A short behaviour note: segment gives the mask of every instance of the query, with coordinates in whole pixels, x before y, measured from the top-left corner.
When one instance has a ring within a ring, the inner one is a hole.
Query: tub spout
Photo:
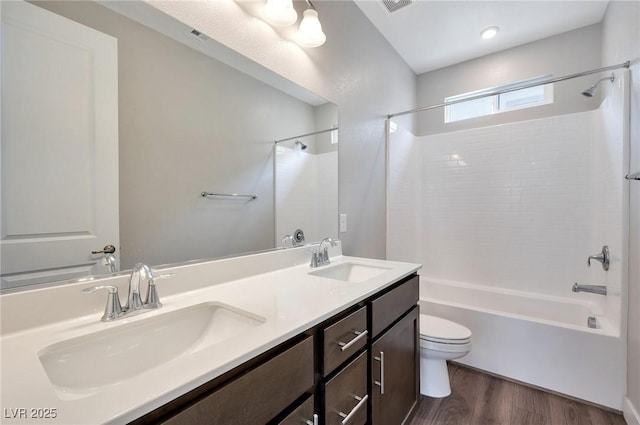
[[[572,290],[574,292],[585,292],[597,294],[602,295],[607,295],[607,290],[606,286],[592,285],[579,285],[578,283],[574,283]]]

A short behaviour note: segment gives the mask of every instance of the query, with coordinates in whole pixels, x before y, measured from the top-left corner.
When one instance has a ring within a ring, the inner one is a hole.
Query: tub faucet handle
[[[591,260],[593,260],[601,262],[604,270],[607,271],[609,270],[610,260],[610,255],[609,250],[607,245],[604,245],[601,252],[595,255],[592,255],[588,257],[588,266],[591,266]]]

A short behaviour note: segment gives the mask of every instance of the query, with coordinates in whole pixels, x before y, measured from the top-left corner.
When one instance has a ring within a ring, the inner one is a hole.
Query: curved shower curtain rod
[[[630,61],[619,64],[595,69],[574,74],[567,75],[562,77],[552,78],[547,80],[510,87],[506,89],[491,91],[479,95],[428,106],[405,111],[387,115],[388,119],[399,116],[419,112],[443,107],[455,104],[474,100],[482,98],[515,91],[532,87],[554,83],[566,80],[598,73],[605,71],[630,67]]]

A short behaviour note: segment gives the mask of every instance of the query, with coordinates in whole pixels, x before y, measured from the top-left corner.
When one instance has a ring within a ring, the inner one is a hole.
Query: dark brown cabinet
[[[324,413],[324,425],[339,425],[343,423],[350,425],[364,425],[367,420],[368,389],[367,380],[367,352],[362,352],[358,357],[346,366],[337,374],[324,385],[325,404]]]
[[[419,342],[419,309],[415,305],[406,316],[380,336],[371,346],[371,375],[373,383],[371,392],[372,404],[372,425],[399,425],[405,423],[408,414],[412,411],[416,404],[419,396]]]
[[[324,342],[323,347],[323,376],[327,376],[338,366],[351,357],[361,349],[366,346],[368,333],[367,328],[367,324],[366,307],[362,307],[353,313],[323,329],[323,338]]]
[[[131,425],[163,424],[168,425],[361,425],[403,425],[417,404],[419,387],[419,347],[418,276],[414,274],[362,301],[286,342],[132,422]]]
[[[295,410],[288,415],[282,420],[277,423],[277,425],[318,425],[317,420],[318,415],[315,413],[314,404],[314,398],[312,394],[305,399]],[[314,422],[314,415],[315,419],[316,422]]]
[[[262,425],[267,423],[314,385],[313,338],[308,336],[306,339],[253,369],[193,404],[167,420],[160,422],[164,425]]]

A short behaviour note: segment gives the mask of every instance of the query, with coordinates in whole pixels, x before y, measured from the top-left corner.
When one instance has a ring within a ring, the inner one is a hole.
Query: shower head
[[[593,85],[588,89],[583,91],[582,94],[583,95],[587,97],[593,97],[594,93],[596,90],[599,83],[605,80],[609,80],[613,83],[615,79],[613,73],[608,77],[604,77],[599,80]]]
[[[295,143],[295,149],[304,150],[308,149],[307,148],[307,145],[303,143],[298,140],[296,140]]]

